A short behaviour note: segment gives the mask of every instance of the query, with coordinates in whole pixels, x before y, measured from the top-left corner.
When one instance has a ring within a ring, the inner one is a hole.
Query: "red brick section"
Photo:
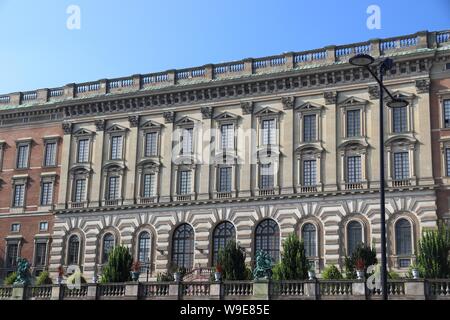
[[[430,94],[431,129],[432,147],[433,175],[438,184],[442,184],[440,177],[446,176],[444,171],[442,173],[443,161],[439,139],[446,137],[450,137],[450,128],[441,128],[442,106],[438,96],[437,92],[441,90],[446,90],[450,89],[450,78],[446,79],[437,79],[431,81]],[[436,191],[437,201],[437,213],[439,217],[442,217],[444,213],[449,212],[450,208],[449,209],[450,190],[445,189],[449,186],[443,187],[442,186]]]
[[[34,243],[35,235],[39,233],[51,234],[53,215],[49,212],[37,212],[40,202],[40,193],[41,173],[46,172],[56,172],[56,178],[54,188],[53,202],[57,203],[58,190],[63,133],[60,122],[51,124],[47,124],[24,126],[9,128],[0,128],[0,140],[6,141],[3,147],[3,162],[1,166],[0,177],[0,269],[5,266],[6,248],[6,242],[5,238],[9,236],[22,236],[22,246],[20,249],[20,255],[32,263],[34,252]],[[26,213],[13,213],[10,209],[13,194],[12,189],[12,176],[23,174],[28,174],[28,184],[26,190]],[[44,153],[45,146],[43,138],[47,136],[59,136],[57,151],[57,167],[43,168]],[[31,138],[32,140],[28,169],[16,169],[16,141],[24,138]],[[48,231],[39,232],[39,223],[43,221],[48,221]],[[20,223],[20,232],[11,232],[11,224]]]

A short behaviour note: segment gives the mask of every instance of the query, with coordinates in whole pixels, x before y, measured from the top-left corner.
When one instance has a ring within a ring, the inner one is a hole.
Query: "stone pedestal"
[[[138,299],[139,289],[139,283],[137,282],[130,282],[125,284],[125,297],[128,299]]]
[[[407,299],[414,300],[425,300],[425,281],[423,280],[409,280],[405,282],[405,295]]]
[[[268,300],[269,298],[269,281],[267,280],[258,280],[260,281],[255,281],[253,284],[253,298],[251,299],[260,300]]]
[[[11,300],[24,300],[25,296],[25,287],[21,286],[14,286],[12,292]]]
[[[210,286],[210,299],[213,300],[220,300],[222,296],[222,284],[219,282],[215,283],[211,283]]]
[[[309,299],[316,300],[317,298],[317,292],[316,287],[317,289],[317,285],[316,281],[310,281],[304,283],[304,293],[308,298]]]
[[[173,283],[169,284],[169,295],[168,299],[173,300],[178,300],[179,298],[179,283],[175,282],[177,283]]]
[[[366,288],[364,280],[359,282],[353,282],[352,285],[352,298],[355,299],[365,299],[366,295]]]

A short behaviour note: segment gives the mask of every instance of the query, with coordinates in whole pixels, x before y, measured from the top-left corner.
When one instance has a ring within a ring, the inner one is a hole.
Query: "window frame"
[[[271,218],[267,218],[262,220],[255,226],[254,237],[253,236],[255,255],[258,250],[263,250],[267,252],[272,258],[275,263],[280,260],[281,246],[281,232],[280,228],[278,224],[275,220]],[[273,232],[271,233],[267,232],[261,233],[260,229],[264,227],[265,228],[271,228]],[[264,247],[260,242],[262,241],[266,242],[268,249],[263,249]],[[271,246],[271,242],[277,243],[277,246],[273,248],[268,248]],[[274,236],[274,240],[270,240],[269,236]],[[274,257],[272,253],[277,253],[277,257]],[[263,225],[265,224],[269,224],[265,227]],[[258,237],[260,238],[258,242]]]
[[[172,245],[171,252],[171,261],[172,265],[176,265],[178,267],[183,267],[189,269],[194,267],[195,259],[195,230],[190,224],[186,223],[182,223],[175,228],[172,235],[171,240]],[[180,255],[182,255],[182,265],[175,263],[180,261],[178,257]],[[180,245],[179,241],[182,241],[183,252],[179,249]],[[183,236],[178,235],[182,232],[185,233],[189,233],[187,236],[183,234]],[[188,251],[185,251],[186,246]]]
[[[15,169],[18,170],[26,170],[30,168],[31,149],[32,145],[32,141],[31,139],[28,139],[24,140],[17,140],[16,143],[16,150]],[[27,148],[26,153],[24,156],[26,157],[24,161],[26,163],[22,166],[19,166],[19,162],[24,162],[20,160],[21,156],[20,150],[24,147],[25,147]]]
[[[57,167],[58,165],[58,149],[59,137],[45,137],[43,138],[44,148],[43,161],[42,166],[45,168]],[[54,162],[52,163],[47,163],[48,147],[48,146],[52,144],[56,145],[55,146],[53,152],[53,157],[52,155]]]

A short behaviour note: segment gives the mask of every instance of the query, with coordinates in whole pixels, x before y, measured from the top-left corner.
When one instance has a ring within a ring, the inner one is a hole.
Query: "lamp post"
[[[388,94],[391,99],[387,104],[388,107],[393,108],[400,108],[408,106],[408,102],[404,100],[394,98],[384,85],[383,82],[383,76],[386,71],[391,69],[393,65],[393,60],[389,58],[386,58],[381,61],[378,66],[378,70],[379,78],[370,67],[376,60],[371,56],[366,54],[358,54],[349,59],[349,63],[353,65],[366,68],[379,85],[379,98],[380,118],[379,129],[380,159],[380,213],[381,235],[381,276],[382,294],[383,300],[387,300],[388,296],[387,289],[387,266],[386,243],[385,201],[385,170],[384,147],[384,91]]]

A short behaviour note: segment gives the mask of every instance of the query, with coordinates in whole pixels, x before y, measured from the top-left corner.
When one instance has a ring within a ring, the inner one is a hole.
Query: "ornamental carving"
[[[172,111],[166,111],[168,112],[164,112],[163,115],[165,122],[166,123],[173,123],[175,118],[175,113]]]
[[[254,108],[253,103],[252,101],[247,101],[245,102],[241,102],[241,107],[243,115],[253,114],[253,109]]]
[[[429,93],[430,84],[430,80],[428,79],[418,79],[420,80],[416,80],[415,83],[417,91],[417,93]]]
[[[293,109],[295,101],[295,97],[283,97],[282,96],[281,101],[283,105],[283,109],[288,110],[289,110]]]
[[[128,118],[128,120],[130,124],[131,127],[137,127],[139,124],[139,116],[137,115],[130,115]]]
[[[369,86],[368,90],[369,96],[369,97],[371,100],[375,99],[379,99],[380,94],[379,90],[379,86],[375,85],[373,86]]]
[[[211,119],[212,117],[213,111],[212,107],[201,107],[202,120],[203,119]]]
[[[63,122],[62,125],[62,127],[64,134],[71,134],[72,132],[72,123],[67,122]]]
[[[103,131],[105,127],[105,120],[101,119],[97,119],[99,120],[95,120],[94,125],[95,123],[96,131]]]
[[[329,105],[330,104],[336,104],[337,98],[337,92],[335,91],[326,91],[328,92],[324,92],[324,94],[325,104]]]

